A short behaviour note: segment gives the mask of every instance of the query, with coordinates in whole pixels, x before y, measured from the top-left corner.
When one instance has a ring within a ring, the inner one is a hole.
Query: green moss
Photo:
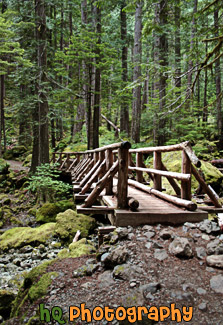
[[[34,286],[36,286],[37,280],[38,282],[45,273],[46,275],[46,270],[49,265],[54,263],[57,259],[53,259],[55,260],[47,261],[36,267],[31,270],[25,277],[22,285],[14,302],[11,314],[11,317],[19,316],[21,309],[26,301],[29,300],[30,296],[29,295],[29,291],[31,290],[31,297],[32,295],[34,297],[37,292],[36,290],[32,290],[31,289],[33,285]],[[45,278],[46,281],[42,281],[42,286],[41,284],[42,289],[46,288],[47,287],[43,285],[47,283],[48,283],[47,278]]]
[[[69,249],[64,249],[59,252],[58,255],[59,258],[64,258],[73,257],[71,258],[79,257],[83,255],[89,255],[95,253],[96,251],[95,247],[91,244],[92,243],[84,238],[83,237],[80,241],[73,243],[72,242],[69,246]]]
[[[23,162],[23,166],[28,167],[30,167],[31,166],[32,154],[29,154],[25,159]]]
[[[0,158],[0,174],[4,175],[7,174],[8,174],[9,165],[5,160]]]
[[[56,203],[45,203],[36,213],[36,220],[39,222],[44,223],[51,222],[55,222],[56,218],[56,216],[58,213],[66,211],[68,209],[74,209],[75,207],[74,203],[68,200],[64,200]]]
[[[201,169],[204,174],[206,183],[210,185],[215,188],[221,184],[223,179],[223,176],[221,172],[215,167],[209,163],[204,161],[201,161],[202,165],[201,164]],[[162,156],[162,160],[168,171],[177,172],[181,172],[182,157],[182,153],[180,151],[178,152],[171,152],[163,153]],[[163,186],[166,190],[167,195],[168,194],[175,194],[174,190],[165,177],[162,178],[163,182]],[[197,189],[199,185],[193,175],[192,178],[192,194]],[[178,182],[179,187],[180,186],[180,182]]]
[[[7,250],[11,248],[19,248],[21,247],[29,244],[33,246],[35,245],[39,245],[40,243],[44,243],[55,234],[55,223],[48,223],[37,228],[23,227],[16,227],[12,229],[8,230],[2,235],[0,237],[0,250]]]
[[[33,285],[29,290],[28,295],[29,300],[32,302],[38,299],[39,298],[44,297],[47,292],[48,287],[51,285],[53,279],[58,276],[58,273],[54,272],[50,272],[43,275],[38,282]]]
[[[3,154],[3,158],[9,160],[20,157],[20,156],[24,154],[27,150],[25,146],[17,146],[13,147],[14,148],[8,150]]]
[[[63,240],[71,242],[74,236],[79,229],[81,232],[81,236],[83,237],[87,237],[87,236],[91,230],[95,228],[96,224],[96,223],[95,219],[94,219],[89,216],[78,214],[74,211],[69,209],[62,213],[59,213],[56,218],[56,226],[55,230],[57,235]]]

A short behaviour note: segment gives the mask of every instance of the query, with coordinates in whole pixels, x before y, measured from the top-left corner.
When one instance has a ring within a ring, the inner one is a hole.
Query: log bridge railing
[[[128,142],[120,142],[100,148],[83,152],[54,152],[51,161],[59,163],[59,168],[71,173],[74,190],[80,198],[85,199],[82,208],[92,208],[92,211],[97,210],[108,212],[109,208],[92,206],[100,196],[101,192],[105,189],[105,195],[107,196],[116,194],[117,200],[117,207],[110,208],[111,213],[114,208],[123,209],[137,209],[138,205],[137,200],[128,196],[128,184],[140,190],[154,195],[160,198],[194,212],[197,208],[197,204],[191,201],[191,175],[193,175],[199,183],[212,202],[215,208],[222,208],[215,193],[206,183],[200,174],[196,167],[200,167],[201,163],[194,153],[189,142],[166,146],[131,149],[131,144]],[[182,164],[181,173],[168,171],[162,160],[162,153],[182,150]],[[166,177],[176,194],[175,196],[164,193],[162,187],[162,177]],[[153,154],[153,168],[147,168],[144,162],[144,154]],[[153,187],[149,187],[147,182],[145,182],[145,175],[146,173],[153,182]],[[114,194],[113,180],[116,176],[118,180],[117,190]],[[176,181],[181,181],[181,187]],[[92,187],[96,181],[96,186]]]

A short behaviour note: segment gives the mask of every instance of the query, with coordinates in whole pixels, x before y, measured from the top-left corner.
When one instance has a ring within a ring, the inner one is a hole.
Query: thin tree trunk
[[[203,124],[206,123],[207,123],[208,115],[208,109],[207,105],[208,105],[207,97],[207,93],[208,77],[208,73],[207,68],[205,68],[205,72],[204,87],[204,101],[203,106],[204,104],[203,111]],[[208,44],[206,41],[206,55],[207,57],[208,49]]]
[[[135,22],[135,26],[134,49],[134,53],[133,57],[134,65],[133,80],[136,84],[140,82],[139,80],[141,76],[141,67],[142,45],[141,39],[142,33],[142,13],[143,1],[139,0],[136,5]],[[139,85],[133,89],[133,100],[132,123],[132,139],[135,143],[140,142],[140,131],[141,111],[141,84]]]
[[[192,79],[193,71],[192,73],[193,63],[193,59],[190,59],[189,61],[188,68],[189,74],[188,72],[187,87],[187,96],[188,98],[187,102],[186,109],[189,109],[191,104],[191,93]],[[194,0],[193,16],[192,23],[191,39],[190,44],[190,55],[193,56],[194,46],[194,42],[196,30],[196,20],[195,16],[197,12],[197,10],[198,0]]]
[[[181,15],[180,0],[176,0],[175,5],[175,48],[175,75],[176,77],[175,82],[175,86],[180,89],[177,92],[177,96],[181,95],[180,94],[181,80],[180,76],[181,74],[181,43],[180,30],[181,26],[180,19]]]
[[[96,33],[98,38],[97,42],[96,55],[96,60],[95,79],[95,83],[94,100],[94,104],[93,125],[93,148],[98,148],[99,146],[99,130],[100,110],[100,101],[101,81],[101,73],[99,65],[101,58],[100,48],[101,42],[101,11],[100,7],[96,5],[95,10],[95,11]]]
[[[218,134],[221,138],[223,135],[223,129],[222,131],[223,123],[222,111],[221,94],[221,72],[220,59],[218,59],[215,64],[215,81],[216,87],[217,107],[217,126]],[[219,22],[218,9],[216,9],[214,13],[214,19],[215,31],[215,36],[218,37],[219,35]],[[217,55],[216,56],[220,53],[219,52],[215,54]]]
[[[127,37],[127,21],[126,12],[122,10],[124,9],[126,5],[126,1],[122,0],[120,12],[121,26],[121,40],[123,45],[122,46],[122,87],[123,89],[126,85],[128,81],[128,67],[127,60],[128,56]],[[126,133],[129,137],[129,114],[127,97],[124,94],[121,99],[120,120],[120,131]]]

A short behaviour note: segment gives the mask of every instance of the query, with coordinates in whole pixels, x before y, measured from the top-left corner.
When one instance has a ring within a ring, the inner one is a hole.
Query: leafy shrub
[[[60,177],[60,171],[57,169],[58,165],[56,164],[51,165],[49,164],[43,164],[37,167],[36,173],[32,176],[31,176],[29,181],[29,185],[27,189],[36,194],[38,201],[49,202],[53,202],[57,199],[61,199],[65,198],[69,195],[72,188],[71,185],[67,184],[62,181],[57,179]]]

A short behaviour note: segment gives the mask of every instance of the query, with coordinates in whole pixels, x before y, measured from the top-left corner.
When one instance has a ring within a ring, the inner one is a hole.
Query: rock
[[[174,255],[180,257],[192,257],[193,255],[192,247],[191,246],[187,238],[178,237],[173,240],[173,241],[169,246],[169,252]]]
[[[184,226],[189,228],[193,229],[197,228],[197,225],[193,223],[186,222],[185,224],[184,222]]]
[[[154,255],[154,257],[160,261],[162,261],[166,259],[167,257],[168,259],[168,255],[165,249],[161,249],[160,251],[160,249],[156,249]]]
[[[130,294],[125,295],[122,300],[121,302],[120,300],[120,306],[128,307],[137,306],[143,306],[145,304],[145,300],[142,292],[139,288],[137,289],[133,289]],[[147,324],[151,324],[153,323],[149,323]],[[143,323],[144,325],[144,322]]]
[[[218,233],[220,231],[220,227],[214,222],[208,219],[206,219],[200,223],[199,228],[202,232],[206,232],[208,234],[214,233]]]
[[[161,236],[159,237],[165,240],[170,239],[174,234],[173,230],[166,228],[168,229],[164,229],[160,232],[159,236]]]
[[[161,284],[158,282],[152,282],[147,284],[146,284],[139,287],[139,291],[140,289],[143,294],[145,298],[146,297],[148,293],[153,294],[157,292],[161,288]]]
[[[206,261],[209,266],[220,268],[223,268],[223,255],[211,255],[207,257]]]
[[[197,247],[195,248],[198,259],[202,259],[206,256],[206,252],[204,248],[202,247]]]
[[[141,274],[143,273],[143,269],[138,266],[134,265],[126,264],[121,264],[123,265],[119,265],[114,268],[113,273],[112,273],[114,278],[123,280],[127,280],[128,281],[132,279],[135,279],[136,274],[140,275]]]
[[[70,209],[69,209],[62,213],[59,213],[56,218],[56,224],[55,231],[56,233],[62,240],[72,242],[73,239],[77,231],[80,230],[82,238],[87,236],[91,230],[92,230],[96,227],[96,223],[95,219],[89,216],[81,214],[77,214],[77,212]]]
[[[156,235],[155,231],[148,231],[144,233],[144,236],[146,236],[148,240],[149,240],[155,236]]]
[[[15,293],[12,292],[7,290],[0,290],[0,315],[4,317],[5,318],[9,317],[11,311],[12,305],[13,302],[16,297]]]
[[[55,233],[55,223],[48,223],[36,228],[26,227],[16,227],[8,230],[3,233],[0,237],[0,250],[1,250],[5,251],[10,249],[11,248],[19,248],[23,246],[30,245],[36,246],[42,243],[44,243],[51,238],[52,238]]]
[[[150,242],[148,244],[147,242],[145,246],[147,249],[151,249],[152,245],[152,243]]]
[[[119,227],[114,231],[117,233],[119,241],[120,240],[122,240],[127,238],[129,233],[127,228],[123,227]]]
[[[207,291],[206,290],[202,288],[198,288],[197,291],[197,292],[199,295],[203,295],[207,293]]]
[[[146,232],[150,231],[154,231],[154,227],[149,225],[144,225],[142,228],[142,230]]]
[[[17,158],[24,154],[27,150],[25,146],[19,145],[21,146],[17,145],[19,146],[14,146],[14,147],[8,150],[3,154],[3,158],[7,160],[14,160],[12,159]]]
[[[95,253],[96,249],[95,248],[90,241],[84,238],[83,238],[77,242],[72,243],[70,244],[68,249],[66,248],[62,250],[58,253],[58,257],[61,258],[66,258],[70,257],[75,258],[73,257],[78,257]]]
[[[207,303],[203,302],[205,303],[200,303],[198,306],[199,310],[204,311],[208,310],[207,309]]]
[[[223,254],[223,241],[222,243],[219,239],[215,239],[215,240],[210,242],[210,243],[207,244],[207,255],[218,255]]]
[[[9,165],[4,159],[0,158],[0,175],[5,175],[9,173]]]
[[[77,269],[73,272],[73,275],[75,278],[80,277],[86,276],[90,276],[99,268],[100,264],[98,263],[96,264],[88,264],[81,267]]]
[[[112,286],[115,282],[112,276],[112,272],[107,270],[107,271],[104,272],[98,276],[99,286],[101,288]]]
[[[125,246],[120,246],[110,252],[104,257],[102,255],[103,259],[102,262],[101,260],[103,266],[107,268],[113,268],[114,266],[122,264],[126,262],[129,255],[127,250]]]
[[[56,217],[58,213],[63,212],[69,209],[75,209],[75,206],[73,202],[68,200],[64,200],[56,203],[45,203],[42,207],[37,210],[36,215],[36,220],[39,222],[43,223],[54,222],[56,221]]]
[[[163,247],[163,245],[158,242],[154,242],[153,244],[153,248],[156,249],[162,249]]]
[[[193,296],[191,292],[182,292],[178,290],[173,290],[171,293],[171,297],[175,299],[180,300],[193,301]]]
[[[219,274],[219,275],[214,276],[210,279],[210,283],[211,289],[217,293],[219,293],[223,294],[223,276]]]
[[[207,241],[211,240],[210,239],[210,238],[207,234],[203,234],[202,236],[202,240],[203,239]]]

